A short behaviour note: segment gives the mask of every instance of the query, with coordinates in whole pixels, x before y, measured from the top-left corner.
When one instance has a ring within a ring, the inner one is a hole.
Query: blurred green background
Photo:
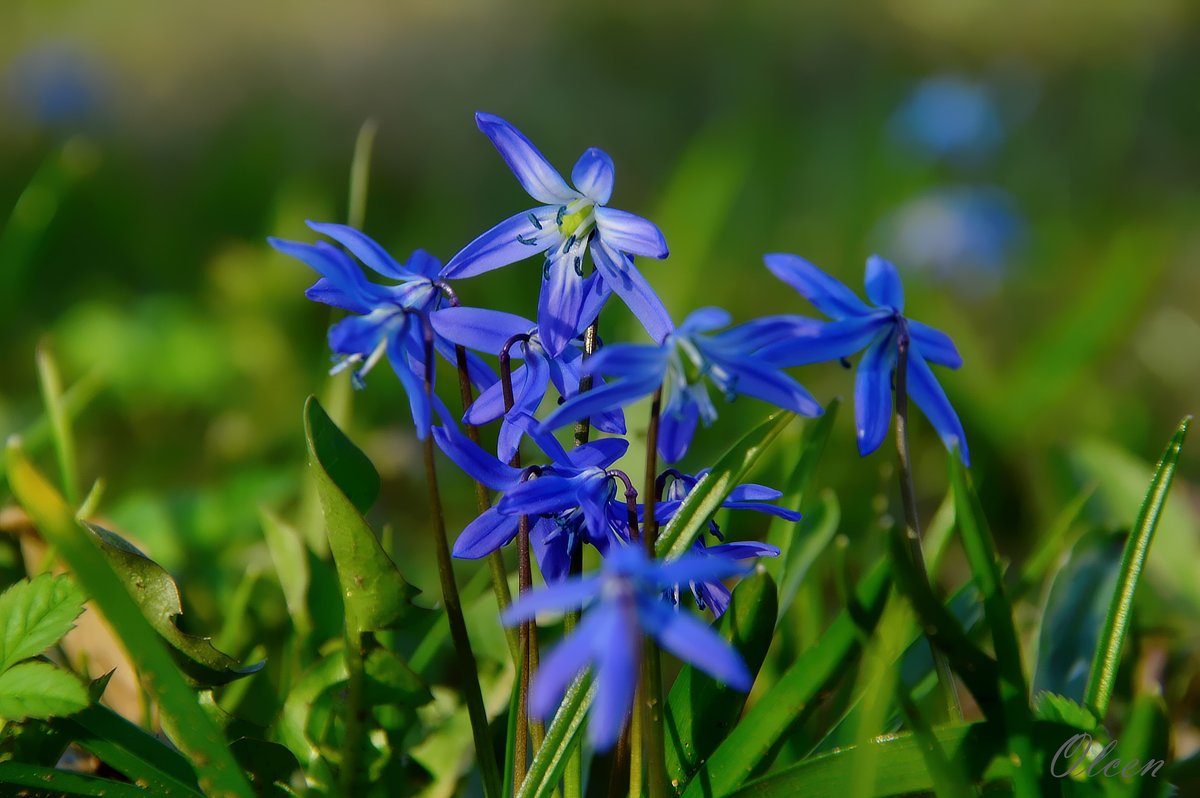
[[[41,413],[33,350],[44,341],[57,356],[65,381],[95,393],[76,421],[82,478],[107,480],[101,512],[180,578],[201,626],[217,619],[247,569],[266,567],[258,506],[294,511],[303,481],[302,399],[326,389],[328,310],[303,299],[313,274],[267,248],[266,235],[313,239],[303,220],[344,220],[353,141],[365,118],[378,120],[365,229],[400,257],[420,246],[445,259],[478,233],[529,203],[471,117],[482,108],[519,126],[565,174],[585,146],[603,147],[618,164],[614,205],[655,219],[671,244],[671,259],[641,265],[678,320],[694,307],[720,303],[741,320],[768,313],[814,311],[761,266],[763,252],[798,252],[858,289],[868,254],[888,254],[904,273],[911,313],[955,338],[967,364],[942,380],[965,422],[977,476],[1002,552],[1020,559],[1082,487],[1099,484],[1084,516],[1102,525],[1131,521],[1146,473],[1179,417],[1200,407],[1200,110],[1200,5],[1182,0],[816,2],[546,4],[342,2],[162,3],[5,0],[0,18],[0,433],[35,430]],[[416,582],[436,594],[426,563],[419,463],[399,384],[381,367],[357,396],[351,432],[380,468],[386,490],[373,518],[394,523]],[[841,497],[843,532],[867,549],[890,491],[888,450],[860,461],[845,407],[818,481]],[[1166,593],[1197,581],[1196,477],[1200,447],[1186,448],[1166,547],[1151,557]],[[459,285],[462,300],[534,315],[539,266],[530,261]],[[944,452],[924,421],[915,425],[919,489],[928,517],[945,491]],[[685,465],[699,469],[766,411],[742,399],[696,447]],[[852,395],[852,375],[834,365],[802,369],[798,375],[821,399]],[[471,487],[446,472],[452,529],[473,513]],[[605,339],[644,335],[614,302],[603,319]],[[251,607],[266,628],[284,605],[273,583]],[[758,479],[778,483],[792,454],[782,445]],[[736,519],[738,534],[760,533],[762,520]],[[51,464],[46,439],[34,453]]]

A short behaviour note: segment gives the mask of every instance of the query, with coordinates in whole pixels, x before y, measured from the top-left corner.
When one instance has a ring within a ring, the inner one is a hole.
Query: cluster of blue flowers
[[[433,436],[440,449],[467,474],[503,496],[459,533],[452,552],[459,558],[482,558],[515,540],[523,518],[529,520],[530,543],[547,587],[524,595],[502,615],[507,624],[526,622],[542,611],[584,608],[581,624],[544,660],[531,685],[530,712],[543,718],[553,714],[569,681],[590,665],[599,690],[588,730],[597,749],[614,744],[631,710],[643,637],[738,690],[749,690],[751,677],[736,653],[680,601],[690,591],[699,610],[722,614],[731,596],[724,580],[745,572],[750,559],[779,554],[772,545],[724,542],[714,522],[707,530],[720,544],[698,539],[688,555],[665,561],[649,559],[641,542],[651,506],[655,526],[668,524],[705,471],[690,475],[669,467],[657,477],[657,496],[639,498],[627,474],[614,467],[627,450],[625,407],[649,395],[659,400],[657,452],[668,465],[684,459],[699,424],[710,425],[718,416],[718,400],[747,395],[807,417],[821,414],[821,405],[784,369],[825,361],[841,361],[861,351],[855,387],[856,430],[863,456],[881,446],[892,416],[893,373],[904,351],[908,390],[947,444],[968,459],[963,429],[928,363],[957,368],[962,361],[947,335],[903,316],[903,289],[893,264],[874,255],[866,265],[866,303],[851,290],[797,255],[767,255],[766,266],[830,319],[775,315],[733,326],[729,314],[718,308],[697,309],[678,326],[633,262],[633,256],[666,258],[666,241],[654,223],[608,206],[616,173],[610,156],[595,148],[586,150],[572,169],[572,187],[521,132],[500,118],[480,113],[475,120],[538,206],[515,214],[472,241],[444,266],[421,250],[400,264],[365,234],[341,224],[309,224],[339,245],[271,240],[273,247],[304,262],[321,275],[306,296],[350,313],[329,330],[330,348],[358,386],[385,355],[408,394],[417,437]],[[543,255],[536,322],[512,314],[460,305],[449,283],[533,257]],[[501,420],[495,455],[472,441],[436,397],[424,389],[434,378],[436,354],[464,368],[479,394],[461,420],[472,427]],[[614,293],[646,327],[651,343],[609,343],[587,355],[583,337]],[[775,505],[779,491],[747,483],[730,492],[724,507],[761,511],[796,522],[800,515]],[[583,419],[606,436],[566,449],[554,431]],[[597,574],[571,575],[583,545],[594,547],[603,560]],[[540,451],[534,465],[517,466],[525,437]],[[553,412],[537,417],[551,385],[559,396]],[[394,285],[368,281],[355,259]],[[500,376],[479,355],[500,357]]]

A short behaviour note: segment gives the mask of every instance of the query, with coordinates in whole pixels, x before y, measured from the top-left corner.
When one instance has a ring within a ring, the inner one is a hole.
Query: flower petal
[[[658,451],[665,463],[674,463],[682,459],[686,454],[694,435],[700,415],[698,406],[691,398],[690,394],[678,392],[672,398],[660,416]]]
[[[596,222],[600,239],[613,249],[628,254],[664,259],[670,254],[666,242],[661,232],[653,223],[637,215],[613,208],[595,207]]]
[[[893,308],[897,311],[902,312],[904,307],[904,292],[902,283],[895,267],[891,262],[877,255],[873,255],[868,258],[865,271],[865,288],[868,298],[877,305]]]
[[[765,255],[764,260],[768,268],[781,280],[794,288],[822,312],[834,319],[857,315],[864,315],[870,311],[867,305],[845,285],[806,260],[795,255],[778,253]]]
[[[780,367],[790,367],[837,360],[854,354],[870,343],[878,334],[881,328],[891,320],[890,316],[868,315],[847,318],[829,322],[818,322],[814,326],[798,330],[794,337],[781,340],[756,352],[754,356]]]
[[[892,416],[892,374],[896,361],[895,335],[890,332],[879,337],[865,352],[857,369],[855,391],[855,408],[856,430],[860,453],[863,457],[877,449],[886,436]]]
[[[479,559],[488,555],[510,542],[518,533],[519,517],[503,515],[493,506],[482,513],[465,528],[455,541],[452,552],[454,557],[462,559]]]
[[[574,267],[574,255],[557,255],[549,264],[541,288],[538,307],[538,329],[540,339],[547,353],[552,357],[558,357],[578,333],[579,320],[583,298],[584,280]]]
[[[379,288],[370,284],[365,278],[360,268],[342,251],[324,242],[312,245],[270,237],[268,243],[279,252],[299,260],[318,272],[324,279],[311,288],[310,293],[321,286],[320,296],[336,295],[341,300],[335,303],[314,295],[310,298],[363,314],[367,313],[380,301],[382,294]]]
[[[618,438],[603,438],[588,442],[568,452],[569,460],[574,467],[581,469],[590,467],[607,468],[627,453],[629,441]]]
[[[641,656],[641,638],[631,608],[628,612],[621,608],[609,609],[605,606],[606,625],[595,632],[592,645],[597,658],[596,668],[597,696],[591,710],[588,733],[589,739],[595,749],[601,751],[608,749],[616,742],[632,707]]]
[[[922,352],[914,346],[909,351],[907,375],[907,389],[914,402],[920,407],[939,434],[947,448],[952,450],[957,444],[963,464],[969,466],[969,453],[964,431],[957,415],[936,378],[922,356]]]
[[[732,688],[747,693],[753,684],[753,678],[741,657],[725,640],[710,627],[684,611],[676,611],[661,600],[642,597],[637,606],[645,624],[662,647],[683,661],[689,663]]]
[[[729,325],[732,320],[731,314],[719,307],[706,307],[695,310],[687,316],[679,327],[680,331],[692,334],[709,332]]]
[[[453,427],[438,426],[433,429],[435,441],[450,460],[470,476],[493,490],[507,491],[519,484],[521,470],[500,461]]]
[[[576,495],[577,479],[550,474],[530,479],[512,488],[500,500],[496,506],[503,513],[511,515],[539,515],[559,512],[579,506]]]
[[[328,342],[331,350],[336,354],[369,356],[376,349],[389,332],[404,325],[405,319],[401,310],[393,308],[382,308],[361,316],[349,316],[339,321],[331,327],[328,333]]]
[[[626,256],[609,248],[604,239],[595,241],[591,249],[593,260],[602,277],[612,290],[622,299],[655,342],[662,342],[674,328],[671,318],[661,300]]]
[[[704,549],[708,556],[723,557],[730,560],[737,561],[762,557],[777,557],[781,553],[778,547],[768,544],[752,541],[718,544]]]
[[[519,444],[524,432],[524,426],[519,423],[519,413],[531,416],[535,414],[546,393],[549,380],[549,369],[545,358],[540,354],[531,352],[523,369],[522,380],[518,385],[515,371],[513,375],[514,393],[513,414],[518,414],[510,420],[510,413],[506,413],[506,417],[499,434],[497,448],[498,457],[501,461],[510,462],[519,449]]]
[[[657,562],[652,565],[649,576],[658,586],[666,588],[674,585],[719,580],[747,573],[751,568],[736,561],[699,552],[689,552],[675,559]]]
[[[441,271],[441,277],[447,279],[460,279],[475,276],[520,261],[545,251],[560,239],[554,220],[557,211],[556,207],[541,207],[519,213],[501,222],[479,236],[466,246],[451,259]]]
[[[744,483],[734,487],[728,494],[728,500],[740,502],[751,501],[773,501],[784,496],[781,491],[762,485],[751,483]]]
[[[445,308],[430,314],[430,320],[435,331],[452,342],[487,354],[498,355],[507,341],[514,336],[533,331],[535,324],[531,321],[517,315],[489,309],[459,306]],[[509,350],[512,357],[524,357],[524,346],[514,346]]]
[[[823,411],[819,403],[801,384],[766,361],[757,357],[744,356],[738,359],[728,357],[726,353],[705,345],[702,350],[709,359],[720,365],[733,377],[728,389],[738,394],[752,396],[784,409],[806,416],[820,416]]]
[[[333,239],[345,247],[364,264],[379,274],[396,280],[405,281],[424,276],[401,265],[379,244],[359,230],[344,224],[314,222],[310,220],[305,223],[315,231]]]
[[[594,611],[585,614],[575,631],[566,637],[542,660],[530,683],[529,706],[530,715],[547,720],[557,711],[566,688],[589,663],[592,658],[594,642],[598,636],[606,631],[606,620],[603,611]]]
[[[609,201],[613,187],[615,169],[611,156],[597,148],[589,148],[579,158],[572,171],[572,181],[578,190],[598,205],[605,205]]]
[[[424,386],[424,374],[419,375],[413,371],[413,359],[408,357],[406,335],[402,331],[389,335],[387,346],[387,356],[408,397],[416,434],[419,440],[424,440],[429,434],[432,421],[432,407]]]
[[[819,328],[824,322],[802,316],[778,315],[751,320],[713,336],[724,346],[728,346],[744,352],[753,353],[765,347],[780,341],[787,341],[797,336],[810,335]]]
[[[952,340],[943,332],[917,321],[907,320],[908,328],[912,339],[919,348],[923,357],[927,360],[954,369],[959,368],[962,364],[962,358]]]
[[[599,413],[621,407],[651,393],[657,388],[657,384],[642,380],[620,379],[577,395],[560,406],[538,425],[541,430],[550,431],[584,418],[592,417]]]
[[[580,327],[584,328],[596,320],[608,299],[612,294],[612,290],[598,273],[594,272],[585,279],[584,299],[581,305],[580,320]]]
[[[514,626],[524,621],[533,619],[538,613],[546,611],[563,611],[579,607],[600,592],[601,584],[601,576],[593,575],[571,580],[520,595],[515,602],[503,611],[501,615],[502,623],[507,626]]]
[[[504,415],[503,385],[497,380],[494,384],[483,390],[467,410],[463,417],[463,422],[475,426],[481,426],[494,421]],[[519,372],[523,374],[524,366],[519,366],[513,373],[514,382]]]
[[[568,186],[559,173],[522,133],[500,117],[479,111],[475,118],[478,127],[492,142],[527,193],[537,201],[548,204],[564,205],[578,198],[579,194]]]
[[[602,374],[608,377],[615,377],[645,381],[661,382],[665,376],[671,352],[666,347],[642,344],[616,343],[601,347],[582,363],[581,372],[591,374]]]

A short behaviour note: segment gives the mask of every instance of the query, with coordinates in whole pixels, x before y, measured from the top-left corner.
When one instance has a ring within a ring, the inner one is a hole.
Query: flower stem
[[[895,432],[899,471],[899,478],[905,522],[905,536],[912,565],[923,583],[931,586],[922,548],[920,526],[917,512],[907,432],[908,408],[907,383],[907,372],[909,337],[907,328],[902,322],[897,341],[897,364],[895,374]],[[955,679],[947,658],[940,648],[929,641],[938,683],[943,698],[948,721],[963,721],[963,714],[957,691]]]
[[[665,798],[669,794],[666,776],[662,683],[659,650],[653,639],[648,635],[644,637],[643,658],[639,694],[643,718],[642,739],[646,769],[646,784],[650,798]],[[648,557],[652,560],[655,556],[658,527],[655,515],[657,497],[657,445],[659,433],[662,398],[662,387],[653,394],[646,443],[646,467],[643,500],[642,542]],[[631,781],[634,774],[631,766]]]
[[[582,798],[582,749],[576,746],[567,760],[563,778],[564,798]],[[586,329],[583,335],[583,362],[596,351],[598,339],[598,317]],[[574,433],[574,443],[577,448],[587,443],[590,436],[590,416],[577,421]],[[580,543],[574,547],[570,553],[569,574],[575,576],[582,573],[582,560],[583,548]],[[564,619],[564,633],[569,634],[575,630],[581,613],[576,609],[568,612]],[[591,389],[593,382],[592,374],[582,373],[577,390],[581,394]]]
[[[433,436],[427,434],[424,441],[424,462],[430,510],[435,532],[434,538],[440,584],[449,627],[462,682],[463,695],[472,729],[477,761],[486,798],[499,798],[502,793],[500,772],[493,749],[486,711],[478,678],[478,666],[472,650],[455,578],[437,478]],[[422,315],[425,350],[425,370],[424,389],[429,402],[433,402],[433,371],[434,367],[433,332],[428,318]]]
[[[358,793],[362,755],[365,739],[367,710],[364,704],[365,679],[364,670],[365,649],[363,634],[357,627],[357,623],[352,621],[346,635],[344,655],[348,679],[347,686],[345,722],[346,726],[343,742],[339,779],[342,795],[354,795]]]

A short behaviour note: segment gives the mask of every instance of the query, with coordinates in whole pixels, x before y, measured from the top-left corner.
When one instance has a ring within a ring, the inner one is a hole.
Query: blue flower
[[[558,356],[583,327],[591,323],[611,291],[621,297],[655,340],[661,340],[671,329],[670,319],[662,303],[632,263],[631,254],[664,259],[669,251],[659,229],[647,220],[627,212],[607,207],[614,183],[614,164],[608,155],[595,147],[585,151],[572,170],[573,189],[523,134],[498,116],[476,113],[477,126],[491,140],[528,194],[541,204],[507,219],[472,241],[447,264],[441,275],[449,280],[470,277],[520,261],[535,254],[546,254],[537,318],[543,344],[550,355]],[[585,278],[583,257],[589,251],[597,271]]]
[[[404,265],[397,262],[377,243],[359,231],[345,225],[309,222],[309,227],[337,241],[377,274],[400,283],[388,286],[370,282],[346,252],[324,241],[312,245],[269,237],[272,247],[307,264],[322,276],[306,292],[307,298],[354,313],[334,325],[329,332],[330,349],[341,359],[331,374],[351,367],[355,387],[363,388],[365,375],[386,355],[407,393],[418,437],[424,439],[430,428],[433,408],[425,394],[426,352],[427,316],[445,301],[438,281],[439,261],[422,250],[417,250]],[[484,390],[496,382],[495,374],[474,354],[468,356],[468,371],[475,385]],[[433,335],[433,349],[455,363],[454,346],[439,336]]]
[[[801,520],[801,514],[771,503],[783,496],[780,491],[761,485],[746,483],[735,487],[721,504],[723,508],[752,510],[779,517],[793,523]],[[701,535],[695,542],[693,548],[698,554],[738,561],[761,557],[776,557],[781,553],[777,546],[753,541],[726,543],[719,527],[714,519],[709,519],[708,532],[723,543],[709,547]],[[659,478],[660,485],[670,478],[663,500],[655,504],[655,517],[661,527],[673,520],[686,497],[707,473],[707,468],[693,476],[669,468]],[[720,617],[728,607],[731,592],[719,579],[688,584],[700,610],[711,608],[715,617]],[[682,585],[674,585],[667,595],[674,603],[679,604]]]
[[[891,121],[893,132],[903,141],[912,145],[930,157],[977,161],[994,152],[1004,139],[1004,128],[992,93],[986,84],[952,73],[931,77],[919,83]]]
[[[626,542],[629,537],[626,503],[617,499],[614,478],[607,470],[629,448],[625,440],[613,438],[595,440],[567,452],[551,436],[534,436],[549,456],[549,464],[532,469],[520,469],[504,463],[475,444],[450,425],[434,427],[433,436],[446,455],[465,472],[491,489],[506,492],[498,503],[475,518],[454,541],[453,556],[464,559],[480,559],[510,542],[517,536],[520,515],[531,516],[530,537],[544,578],[551,582],[566,576],[573,550],[586,540],[605,554],[613,542]],[[526,417],[513,422],[531,428],[534,419]]]
[[[507,626],[533,619],[537,613],[549,610],[565,611],[595,600],[585,611],[578,628],[543,659],[531,682],[529,713],[547,719],[557,710],[566,687],[583,669],[591,665],[597,688],[589,725],[589,738],[596,749],[605,750],[615,743],[630,712],[639,671],[643,633],[652,636],[662,648],[735,689],[748,692],[754,680],[738,653],[708,625],[663,600],[663,590],[680,583],[705,582],[744,573],[746,569],[724,558],[688,555],[669,561],[649,561],[638,545],[616,547],[604,561],[601,572],[525,594],[501,616]]]
[[[624,406],[663,387],[664,397],[657,450],[666,462],[676,462],[686,454],[699,420],[708,426],[718,415],[707,388],[710,381],[730,402],[736,394],[749,395],[806,416],[818,416],[823,410],[807,390],[773,364],[749,353],[779,336],[780,329],[793,330],[797,324],[778,319],[761,320],[714,335],[705,334],[729,324],[730,316],[718,307],[696,310],[658,345],[613,344],[603,347],[584,364],[585,371],[619,378],[567,401],[542,423],[542,429],[551,430],[578,419]]]
[[[962,359],[950,338],[938,330],[903,316],[904,295],[898,272],[890,262],[874,254],[867,260],[865,280],[866,294],[874,305],[867,305],[853,291],[806,260],[791,254],[767,254],[765,264],[777,277],[793,287],[833,321],[804,327],[757,352],[757,356],[784,367],[841,359],[865,349],[857,371],[855,391],[855,419],[860,453],[865,456],[879,447],[886,436],[892,415],[892,374],[897,363],[900,337],[908,337],[906,383],[909,396],[925,413],[948,448],[958,445],[963,464],[969,464],[969,453],[962,424],[929,366],[929,362],[953,368],[961,367]]]
[[[524,364],[512,371],[511,378],[514,402],[511,410],[505,413],[502,382],[498,381],[480,395],[466,412],[463,421],[478,427],[503,417],[498,439],[498,457],[507,463],[517,453],[523,430],[517,419],[535,414],[552,383],[562,398],[569,398],[578,392],[582,351],[571,345],[557,356],[551,356],[542,344],[539,332],[533,322],[513,314],[479,308],[451,307],[432,313],[431,320],[435,330],[450,341],[488,354],[499,355],[507,343],[520,336],[527,337],[509,349],[510,356],[524,360]],[[591,421],[602,433],[625,434],[623,414],[619,410],[600,413]]]

